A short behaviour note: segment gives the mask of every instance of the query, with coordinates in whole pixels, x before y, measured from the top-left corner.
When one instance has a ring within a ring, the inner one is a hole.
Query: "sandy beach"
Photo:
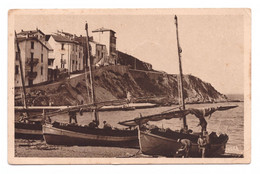
[[[113,157],[120,158],[126,158],[135,157],[135,158],[142,157],[146,157],[144,156],[139,154],[139,149],[124,148],[112,147],[105,147],[83,146],[61,146],[49,145],[44,142],[46,141],[36,140],[32,140],[16,139],[15,142],[15,156],[20,157],[74,157],[104,157],[109,158]]]

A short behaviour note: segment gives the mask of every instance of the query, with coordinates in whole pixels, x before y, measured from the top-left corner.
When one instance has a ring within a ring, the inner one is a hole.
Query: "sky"
[[[16,31],[25,30],[32,30],[37,27],[46,34],[49,34],[61,30],[79,35],[86,35],[84,26],[86,21],[89,23],[89,35],[92,35],[91,31],[102,27],[111,29],[116,32],[117,42],[117,49],[128,54],[135,56],[141,60],[153,64],[153,69],[164,71],[168,73],[175,74],[179,73],[176,34],[176,29],[174,21],[174,15],[114,15],[109,15],[16,15],[14,24]],[[243,94],[244,61],[244,25],[243,16],[235,15],[178,15],[179,33],[180,45],[182,49],[182,66],[184,74],[191,74],[200,78],[204,81],[210,83],[220,92],[226,94]]]

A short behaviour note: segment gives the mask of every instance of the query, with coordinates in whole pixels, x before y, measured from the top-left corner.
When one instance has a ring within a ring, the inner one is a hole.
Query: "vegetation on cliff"
[[[132,70],[127,66],[115,65],[99,68],[94,71],[94,81],[96,98],[98,103],[99,102],[120,99],[125,99],[128,91],[132,94],[135,102],[150,102],[166,104],[169,103],[178,103],[178,90],[177,75],[173,75],[151,71],[144,72]],[[90,89],[90,84],[86,86],[85,75],[83,74],[73,78],[51,84],[28,88],[27,87],[28,99],[28,104],[37,106],[42,105],[73,105],[89,103]],[[184,75],[184,90],[185,102],[190,103],[218,102],[227,101],[227,97],[216,90],[211,84],[207,83],[196,77],[191,75]],[[21,106],[21,102],[17,101],[16,104]]]

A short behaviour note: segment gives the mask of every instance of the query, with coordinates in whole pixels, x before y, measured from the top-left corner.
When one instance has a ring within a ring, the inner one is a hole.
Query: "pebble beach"
[[[139,149],[126,148],[112,147],[106,147],[84,146],[61,146],[49,145],[44,142],[46,141],[40,140],[32,140],[16,139],[15,142],[15,156],[20,157],[74,157],[85,157],[92,158],[90,157],[101,158],[105,158],[103,157],[110,158],[114,157],[121,158],[129,158],[133,157],[137,158],[139,157],[143,157],[145,156],[139,154]]]

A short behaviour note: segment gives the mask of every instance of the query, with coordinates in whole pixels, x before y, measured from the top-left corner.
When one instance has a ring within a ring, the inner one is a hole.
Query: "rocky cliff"
[[[130,68],[135,69],[144,70],[148,70],[148,71],[152,70],[152,65],[146,62],[141,61],[137,58],[131,55],[129,55],[120,51],[118,51],[118,63],[121,65],[129,66]]]
[[[116,65],[99,68],[94,71],[94,81],[96,98],[98,102],[111,100],[122,99],[126,98],[127,91],[131,92],[132,96],[134,97],[136,102],[150,102],[167,104],[168,103],[178,103],[178,90],[177,75],[173,75],[152,71],[146,71],[148,72],[131,70],[128,66],[123,66]],[[89,97],[90,93],[90,84],[86,85],[85,75],[83,74],[76,77],[52,84],[28,88],[28,101],[29,105],[48,105],[52,102],[52,105],[75,105],[83,103],[89,103],[90,101]],[[191,75],[184,75],[184,91],[185,101],[188,103],[216,102],[227,101],[227,97],[216,90],[211,84],[204,82],[200,79]]]

